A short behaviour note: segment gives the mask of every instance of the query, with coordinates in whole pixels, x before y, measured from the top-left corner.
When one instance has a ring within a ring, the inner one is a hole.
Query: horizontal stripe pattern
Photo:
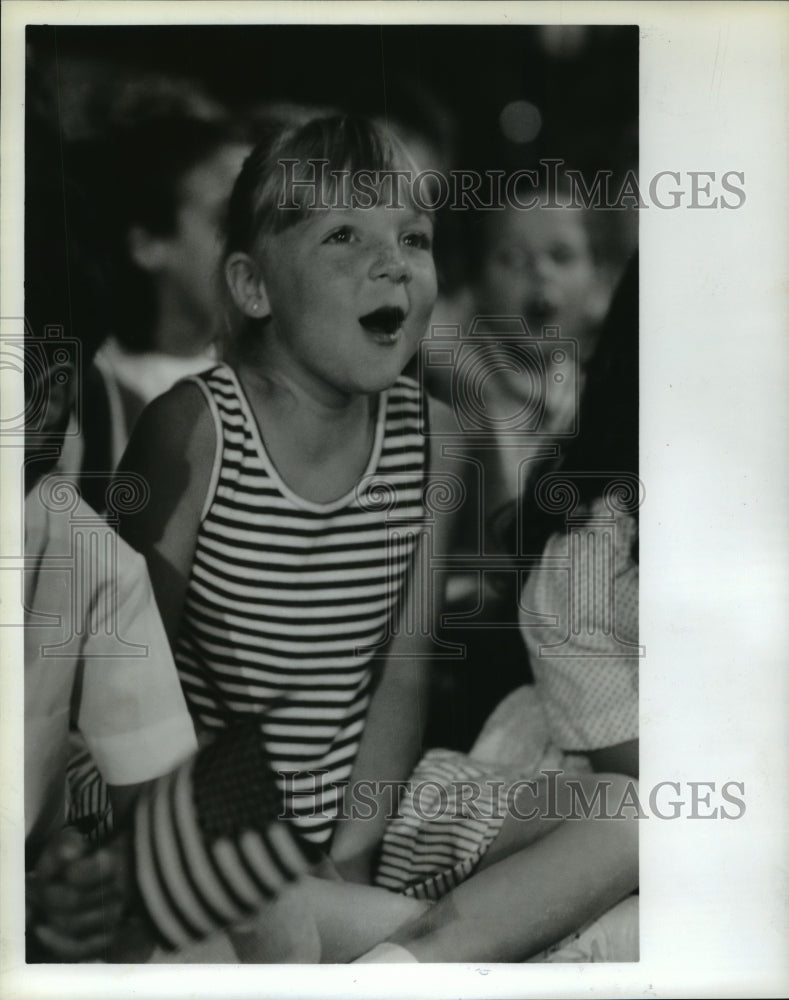
[[[409,780],[395,816],[385,830],[375,882],[378,886],[421,899],[437,900],[461,883],[470,875],[500,831],[505,816],[487,772],[465,755],[447,750],[431,750],[424,757]],[[464,799],[463,786],[473,785],[477,793],[471,802]]]
[[[136,803],[134,821],[134,851],[136,882],[146,915],[165,949],[174,950],[204,938],[255,913],[264,901],[276,898],[287,883],[306,873],[309,863],[288,824],[277,819],[278,805],[256,727],[247,726],[227,732],[177,769],[146,788]]]
[[[82,737],[77,731],[69,735],[70,756],[67,768],[67,803],[66,822],[77,827],[90,843],[97,845],[107,839],[113,830],[113,816],[108,787]]]
[[[281,481],[267,453],[245,396],[232,369],[223,365],[194,378],[212,399],[221,451],[215,489],[199,531],[175,659],[191,710],[204,727],[216,731],[255,718],[287,812],[310,842],[328,842],[342,787],[350,777],[370,700],[372,656],[387,640],[424,518],[425,439],[421,431],[421,399],[417,384],[403,376],[381,397],[374,448],[365,475],[344,500],[322,505],[299,500]]]

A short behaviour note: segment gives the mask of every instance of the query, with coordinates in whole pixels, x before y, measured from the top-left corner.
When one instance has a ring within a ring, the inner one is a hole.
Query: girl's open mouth
[[[405,313],[400,307],[392,306],[383,306],[359,318],[359,322],[366,331],[385,341],[394,341],[397,332],[405,321]]]

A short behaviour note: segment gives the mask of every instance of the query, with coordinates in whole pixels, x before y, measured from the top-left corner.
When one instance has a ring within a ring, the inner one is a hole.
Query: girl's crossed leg
[[[379,888],[325,878],[307,877],[259,914],[253,922],[230,933],[239,959],[243,962],[309,962],[342,963],[352,961],[384,940],[402,945],[420,962],[520,961],[533,956],[601,915],[636,888],[638,881],[637,826],[634,818],[616,815],[615,810],[599,816],[578,811],[578,788],[591,803],[601,782],[608,790],[610,803],[621,802],[630,780],[617,775],[588,775],[575,779],[563,777],[550,786],[545,778],[523,788],[515,802],[517,813],[506,816],[498,835],[471,876],[434,904]]]

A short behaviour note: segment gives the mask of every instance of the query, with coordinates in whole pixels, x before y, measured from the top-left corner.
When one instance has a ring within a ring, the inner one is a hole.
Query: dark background
[[[589,27],[337,25],[297,26],[234,25],[230,26],[154,26],[28,27],[30,60],[58,90],[62,113],[68,114],[76,101],[92,101],[94,117],[100,114],[100,103],[123,78],[154,71],[195,78],[214,96],[238,111],[264,101],[288,100],[415,119],[428,117],[454,137],[455,163],[463,168],[516,167],[546,156],[565,159],[569,165],[585,170],[610,169],[617,174],[637,164],[638,68],[638,26],[593,26]],[[507,101],[526,99],[539,108],[544,127],[534,141],[523,146],[503,139],[497,117]]]

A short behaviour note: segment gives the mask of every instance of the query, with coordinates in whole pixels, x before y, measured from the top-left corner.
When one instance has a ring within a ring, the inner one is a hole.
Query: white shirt
[[[49,479],[35,486],[25,500],[25,539],[24,610],[25,634],[25,827],[27,840],[41,842],[61,826],[65,815],[65,782],[70,718],[73,714],[106,782],[117,785],[132,784],[164,775],[196,750],[195,735],[143,561],[93,510],[65,486],[58,499]]]
[[[108,398],[112,431],[112,468],[117,468],[140,413],[151,401],[169,390],[181,379],[202,372],[216,363],[216,352],[212,345],[195,356],[174,356],[152,351],[139,353],[127,351],[114,336],[109,336],[95,355],[94,363],[103,376]]]

